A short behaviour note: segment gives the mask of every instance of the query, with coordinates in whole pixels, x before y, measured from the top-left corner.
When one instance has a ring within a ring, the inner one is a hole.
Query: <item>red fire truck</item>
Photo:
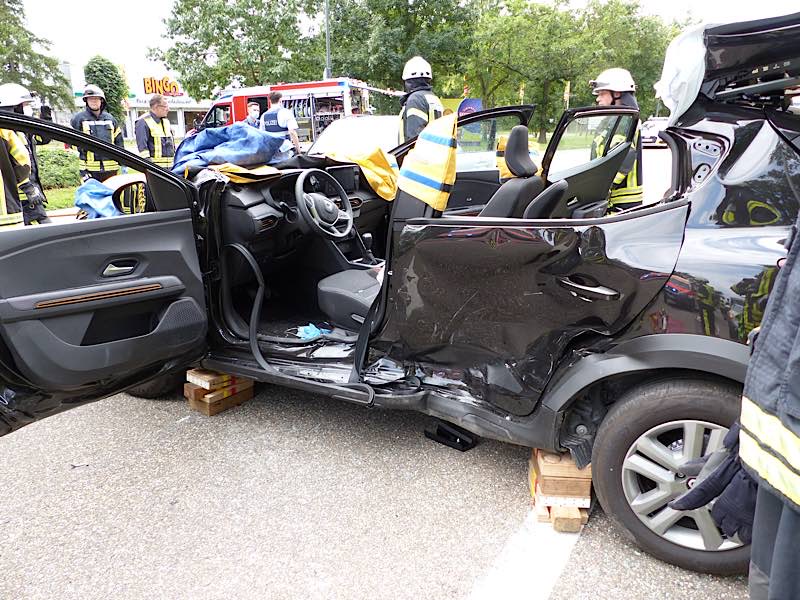
[[[298,123],[298,133],[301,143],[305,145],[313,142],[322,130],[333,121],[344,116],[373,113],[374,107],[374,94],[389,96],[402,96],[402,92],[377,88],[360,81],[346,78],[335,78],[319,81],[276,84],[226,90],[219,95],[197,128],[218,127],[244,120],[247,116],[247,104],[254,101],[260,104],[262,115],[269,107],[268,93],[275,91],[282,92],[284,106],[292,110]]]

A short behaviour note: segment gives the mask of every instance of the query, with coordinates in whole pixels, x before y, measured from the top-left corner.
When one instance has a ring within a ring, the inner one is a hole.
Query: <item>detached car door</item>
[[[599,216],[605,213],[607,201],[614,178],[621,168],[630,168],[633,156],[628,156],[635,143],[639,123],[637,110],[626,106],[573,108],[564,112],[547,147],[542,163],[542,173],[548,185],[560,180],[565,180],[568,186],[566,195],[553,211],[552,216],[577,218]]]
[[[189,183],[124,150],[51,123],[0,112],[0,128],[37,142],[39,177],[52,206],[61,197],[69,205],[79,184],[77,148],[91,149],[96,159],[127,166],[127,174],[120,177],[147,182],[123,185],[114,196],[121,216],[83,220],[67,217],[45,225],[0,227],[0,435],[43,417],[128,388],[158,374],[181,367],[204,353],[207,322],[204,288],[193,221],[197,190]],[[111,178],[104,184],[115,188],[120,180]]]

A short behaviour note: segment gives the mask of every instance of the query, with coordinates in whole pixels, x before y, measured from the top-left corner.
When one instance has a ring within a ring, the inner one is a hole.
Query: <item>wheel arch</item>
[[[713,376],[743,384],[749,359],[749,348],[743,344],[724,339],[692,334],[658,334],[638,337],[620,344],[607,353],[590,355],[569,366],[549,388],[544,397],[543,405],[556,413],[563,413],[590,388],[607,381],[626,376],[638,381],[671,371],[691,371],[700,375]]]

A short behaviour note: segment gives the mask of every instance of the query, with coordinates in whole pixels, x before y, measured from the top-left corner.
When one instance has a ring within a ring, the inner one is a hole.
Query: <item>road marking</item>
[[[572,550],[579,539],[581,534],[560,533],[555,531],[550,523],[542,523],[538,522],[534,511],[530,511],[519,530],[511,536],[489,570],[476,580],[469,598],[471,600],[493,600],[500,598],[507,600],[523,599],[528,600],[546,600],[557,582],[566,565]]]

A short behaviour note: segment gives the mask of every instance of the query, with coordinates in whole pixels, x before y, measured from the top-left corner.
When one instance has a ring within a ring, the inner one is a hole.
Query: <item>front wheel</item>
[[[180,389],[185,378],[185,372],[180,371],[161,375],[141,384],[128,389],[127,393],[136,397],[147,399],[156,399],[165,397],[173,394]]]
[[[707,506],[691,511],[675,511],[666,504],[689,489],[695,482],[681,471],[686,462],[709,454],[721,448],[724,436],[739,414],[741,389],[732,384],[700,379],[669,379],[643,384],[627,392],[609,411],[599,429],[594,445],[592,463],[594,486],[601,505],[632,537],[640,547],[662,560],[690,570],[723,575],[747,572],[750,549],[735,538],[730,540],[717,527]]]

